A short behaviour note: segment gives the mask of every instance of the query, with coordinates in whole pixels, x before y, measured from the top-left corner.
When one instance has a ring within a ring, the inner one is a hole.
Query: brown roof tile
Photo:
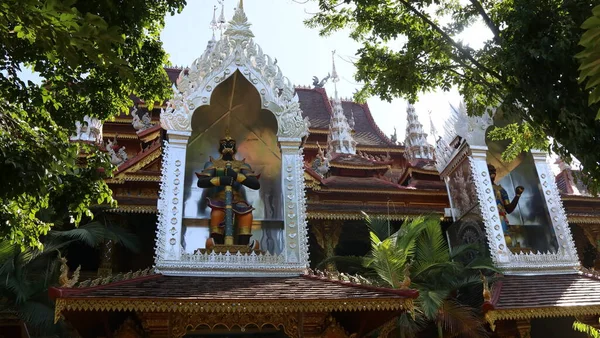
[[[332,114],[331,105],[330,105],[324,88],[313,89],[303,88],[296,88],[296,92],[298,96],[303,115],[309,118],[310,124],[310,128],[319,129],[328,129],[330,120]]]
[[[568,275],[549,275],[527,276],[505,276],[494,289],[494,300],[493,304],[495,310],[526,308],[581,306],[600,305],[600,280],[579,274],[570,274]]]
[[[494,284],[491,301],[484,303],[483,308],[486,319],[494,330],[496,321],[505,320],[542,318],[549,317],[565,317],[577,315],[600,315],[600,281],[597,277],[590,274],[580,274],[556,275],[517,276],[506,276]]]
[[[354,128],[355,132],[354,137],[358,144],[362,146],[395,146],[387,136],[379,129],[374,120],[367,104],[360,104],[348,101],[343,101],[342,104],[346,117],[350,118],[352,114],[354,116],[355,124]]]
[[[342,101],[342,106],[345,114],[348,119],[353,115],[355,123],[355,132],[354,136],[359,146],[376,146],[380,147],[395,146],[387,136],[379,129],[374,120],[367,104],[360,104],[349,101]],[[296,88],[303,114],[308,117],[311,124],[311,129],[328,129],[332,113],[332,109],[330,101],[324,88]]]
[[[273,299],[284,300],[329,300],[355,298],[367,299],[388,298],[411,298],[416,295],[414,290],[396,290],[380,288],[372,288],[365,286],[353,284],[345,284],[338,282],[305,276],[291,277],[200,277],[190,277],[157,275],[152,278],[145,277],[97,287],[83,288],[61,289],[61,297],[66,298],[70,297],[103,298],[109,297],[114,298],[158,299],[162,298],[175,299],[220,301],[221,300],[266,300]]]
[[[370,189],[368,190],[378,189],[391,190],[406,189],[406,187],[401,186],[397,184],[381,179],[373,177],[358,177],[336,176],[332,176],[322,181],[324,185],[329,188],[352,189]]]
[[[403,219],[409,216],[417,216],[433,214],[440,214],[444,211],[443,207],[434,205],[418,207],[413,206],[407,207],[401,207],[395,206],[389,207],[384,205],[364,204],[358,202],[355,204],[346,204],[330,202],[318,202],[316,203],[308,202],[308,207],[309,219],[313,214],[326,213],[330,214],[333,216],[339,214],[346,214],[350,213],[358,215],[357,219],[365,219],[361,212],[361,211],[369,214],[377,214],[388,215],[395,219]]]

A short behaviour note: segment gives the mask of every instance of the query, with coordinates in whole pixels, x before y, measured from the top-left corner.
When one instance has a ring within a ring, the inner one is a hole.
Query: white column
[[[491,255],[495,263],[508,263],[510,260],[510,251],[507,246],[505,239],[498,212],[496,200],[494,193],[492,184],[487,167],[487,146],[470,146],[471,154],[471,169],[476,188],[489,246]]]
[[[160,245],[162,254],[157,253],[159,257],[157,264],[160,270],[160,261],[180,261],[182,252],[181,244],[182,236],[183,196],[185,167],[187,143],[192,132],[186,131],[177,131],[167,130],[168,139],[168,143],[165,149],[163,164],[163,178],[161,196],[162,210],[160,203],[158,208],[161,212],[159,223],[159,231],[157,241],[163,241]]]
[[[298,138],[279,138],[282,157],[282,193],[283,193],[285,248],[284,252],[287,263],[296,264],[307,264],[308,254],[306,239],[306,222],[304,198],[304,190],[303,161],[301,153],[300,144],[301,140]]]
[[[559,247],[558,250],[567,257],[578,263],[579,260],[572,237],[565,212],[560,198],[559,191],[555,182],[555,177],[547,161],[547,152],[540,150],[532,149],[531,153],[533,157],[538,177],[549,214],[551,223],[553,227]]]

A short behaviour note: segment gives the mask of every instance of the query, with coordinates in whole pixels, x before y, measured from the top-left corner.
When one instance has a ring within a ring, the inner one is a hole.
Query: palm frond
[[[489,257],[488,257],[479,256],[474,258],[471,262],[465,266],[466,269],[471,270],[483,270],[488,272],[492,272],[501,273],[501,270],[495,267],[491,258]]]
[[[397,319],[397,326],[398,330],[396,336],[402,338],[410,338],[417,337],[418,333],[426,327],[427,321],[421,312],[411,314],[404,311]]]
[[[110,240],[117,244],[122,244],[125,248],[134,252],[139,252],[140,248],[140,244],[139,241],[135,235],[116,225],[104,224],[99,221],[94,221],[74,229],[63,231],[50,231],[48,235],[50,240],[58,240],[63,241],[66,239],[79,241],[91,247],[95,247],[105,241]]]
[[[330,263],[346,263],[349,267],[357,269],[365,269],[366,259],[367,258],[359,256],[333,256],[323,260],[317,264],[316,268],[321,269],[325,266]]]
[[[51,333],[55,330],[54,319],[54,308],[49,304],[33,301],[29,301],[19,306],[18,310],[20,318],[27,323],[27,326],[35,331],[45,335]]]
[[[388,238],[381,242],[377,243],[377,236],[372,232],[372,248],[368,257],[368,261],[367,267],[374,269],[380,278],[391,287],[394,288],[398,288],[403,277],[403,270],[406,263],[406,256],[403,250],[397,250],[392,244],[392,239]]]
[[[414,273],[417,275],[429,270],[433,267],[439,267],[452,268],[456,264],[450,260],[449,249],[438,222],[436,223],[428,221],[428,222],[423,223],[424,230],[418,238],[416,242],[417,248],[415,251],[415,256]]]
[[[575,331],[583,333],[587,335],[592,338],[600,338],[600,331],[593,327],[593,326],[577,321],[576,320],[573,324],[573,328]]]
[[[14,270],[15,266],[15,258],[19,251],[19,246],[9,243],[9,241],[2,241],[0,244],[0,276],[2,276],[9,272]]]
[[[455,259],[460,259],[463,255],[475,252],[479,253],[481,250],[480,245],[476,243],[472,243],[470,244],[466,244],[455,246],[453,246],[450,250],[450,258],[454,260]]]
[[[438,312],[442,305],[444,301],[450,294],[450,290],[432,290],[423,288],[419,288],[419,302],[424,315],[428,320],[433,321],[437,318]]]
[[[365,222],[370,232],[372,232],[376,234],[378,238],[382,239],[382,240],[387,238],[391,236],[391,230],[390,221],[386,219],[379,217],[373,217],[362,211],[361,212],[365,218]]]
[[[480,317],[470,307],[460,304],[455,301],[450,299],[443,300],[443,302],[439,312],[438,322],[450,333],[463,337],[470,337],[477,338],[488,337],[484,324]]]

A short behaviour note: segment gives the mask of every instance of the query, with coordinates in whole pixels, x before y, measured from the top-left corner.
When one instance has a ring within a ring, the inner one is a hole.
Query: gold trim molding
[[[355,193],[368,194],[382,194],[405,195],[415,195],[438,196],[447,196],[446,190],[433,191],[429,190],[406,189],[388,190],[367,190],[351,189],[331,188],[323,187],[321,191],[328,192]]]
[[[291,315],[284,313],[258,313],[238,312],[224,315],[220,313],[200,314],[193,314],[177,313],[172,316],[172,335],[177,338],[184,337],[188,332],[193,331],[202,326],[206,326],[210,329],[213,330],[219,326],[223,326],[230,331],[237,327],[244,331],[249,326],[254,326],[260,329],[269,326],[279,329],[283,329],[286,335],[291,338],[302,337],[298,326],[299,320],[299,314]]]
[[[110,209],[107,211],[112,212],[121,212],[140,213],[157,213],[157,208],[156,206],[134,205],[121,205],[116,208]]]
[[[387,153],[385,152],[396,153],[403,153],[405,152],[404,148],[394,147],[387,148],[383,147],[377,147],[365,146],[357,145],[356,149],[361,151],[376,152]],[[306,143],[303,147],[303,148],[308,149],[318,149],[318,146],[314,143]],[[312,130],[314,129],[309,129],[311,134],[321,134],[318,132]],[[324,134],[328,134],[328,130],[327,132],[326,130]]]
[[[373,311],[384,310],[393,311],[409,309],[412,307],[412,299],[391,298],[378,299],[370,298],[323,300],[212,300],[168,299],[129,299],[90,297],[81,298],[69,297],[56,299],[55,316],[55,321],[58,321],[64,311],[120,311],[157,312],[186,313],[190,314],[197,313],[227,313],[231,315],[235,313],[289,313],[347,311]]]
[[[569,223],[578,224],[600,224],[600,217],[598,216],[571,216],[567,215],[567,219]]]
[[[350,169],[363,170],[361,169],[370,170],[391,169],[391,165],[389,164],[383,164],[374,166],[364,165],[355,165],[336,163],[330,163],[330,166],[333,167],[345,169]]]
[[[561,317],[570,316],[583,316],[600,315],[600,305],[595,305],[593,306],[557,306],[553,307],[531,308],[513,309],[491,310],[485,314],[485,320],[489,323],[492,330],[495,330],[495,326],[496,321],[505,320],[519,320],[539,318]]]
[[[137,135],[138,134],[118,134],[117,139],[132,140],[137,140],[139,139]],[[117,133],[103,133],[103,138],[107,139],[111,138],[111,139],[115,137]],[[131,122],[131,121],[132,120],[128,121]]]
[[[364,215],[357,211],[357,213],[340,213],[318,212],[313,212],[307,211],[307,219],[314,220],[364,220]],[[369,215],[383,218],[387,220],[397,221],[401,221],[407,219],[413,219],[421,215],[395,214],[382,214],[370,213]]]

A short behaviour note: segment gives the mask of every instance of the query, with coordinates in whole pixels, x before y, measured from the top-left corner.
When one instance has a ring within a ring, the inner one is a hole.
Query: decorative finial
[[[339,80],[335,65],[335,56],[336,50],[333,50],[332,53],[332,69],[331,78],[333,82],[338,82]]]
[[[336,50],[333,50],[332,53],[332,66],[331,79],[334,84],[334,89],[335,99],[338,99],[337,84],[338,81],[339,83],[339,77],[336,70],[335,63],[335,56]]]
[[[437,131],[433,122],[432,117],[432,111],[429,111],[430,128],[430,132],[433,137],[434,141],[438,139],[437,134],[438,136]]]
[[[212,31],[212,40],[215,40],[215,31],[219,29],[219,25],[216,19],[216,12],[218,8],[216,5],[215,5],[213,9],[213,17],[210,23],[210,28]]]
[[[217,23],[218,27],[220,30],[220,37],[222,38],[224,28],[226,23],[226,19],[224,13],[224,0],[217,0],[218,2],[221,6],[221,10]]]
[[[254,36],[250,29],[251,24],[248,22],[248,18],[244,12],[243,1],[239,1],[238,6],[235,10],[233,17],[229,22],[227,29],[224,32],[225,35],[229,36],[229,38],[240,43],[250,40]]]
[[[225,135],[224,139],[229,141],[230,140],[233,138],[230,136],[230,130],[228,126],[225,130]]]
[[[356,142],[353,137],[353,129],[347,119],[340,99],[339,98],[337,90],[337,83],[339,79],[335,65],[335,49],[332,52],[332,66],[331,79],[334,84],[334,98],[331,100],[332,102],[333,113],[330,122],[328,140],[328,156],[333,156],[334,153],[343,154],[356,154]],[[355,124],[353,120],[351,124]]]

